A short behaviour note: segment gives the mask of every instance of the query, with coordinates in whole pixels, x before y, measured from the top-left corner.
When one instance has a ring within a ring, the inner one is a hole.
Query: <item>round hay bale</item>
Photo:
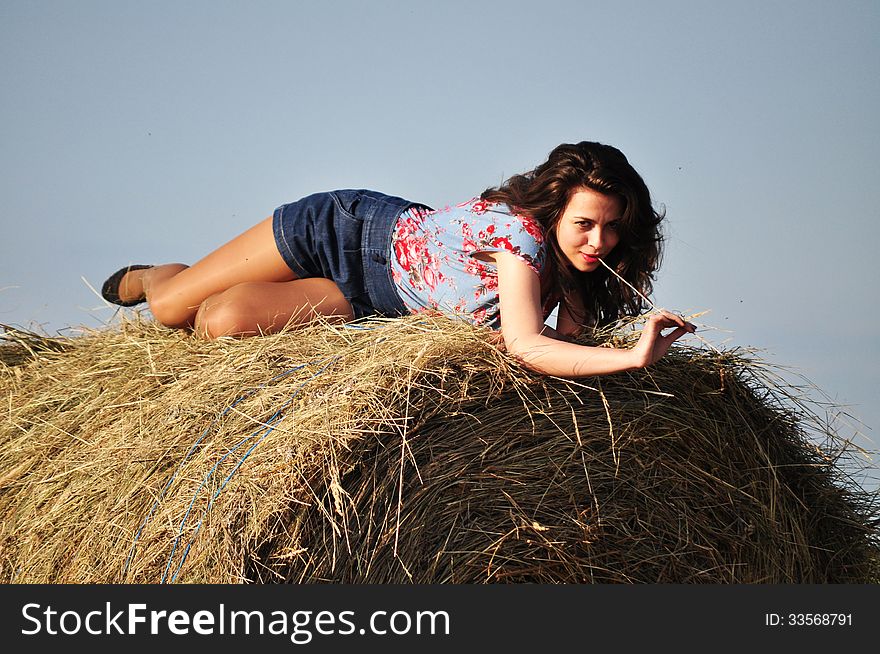
[[[8,329],[0,353],[0,387],[5,398],[0,434],[0,579],[17,583],[297,582],[394,583],[864,583],[878,581],[878,496],[855,485],[843,466],[854,448],[814,415],[759,359],[739,351],[711,352],[679,346],[651,369],[574,381],[543,377],[520,367],[480,331],[458,321],[422,316],[333,327],[326,324],[258,339],[203,341],[138,320],[73,338],[49,339]],[[625,345],[625,333],[606,337]]]

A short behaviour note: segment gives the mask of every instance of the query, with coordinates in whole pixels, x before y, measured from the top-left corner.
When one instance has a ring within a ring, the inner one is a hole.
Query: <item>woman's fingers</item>
[[[635,349],[641,352],[644,359],[643,367],[654,363],[665,355],[673,343],[687,333],[693,333],[697,327],[681,318],[665,311],[651,314],[648,318]],[[675,327],[670,333],[663,335],[662,330]]]
[[[676,326],[683,328],[689,333],[694,333],[696,330],[696,326],[691,323],[686,321],[683,317],[664,310],[658,310],[658,313],[653,314],[649,317],[655,324],[662,323],[659,329]]]
[[[689,333],[687,329],[683,327],[679,327],[667,335],[660,337],[669,345],[670,345],[677,340],[686,333]]]

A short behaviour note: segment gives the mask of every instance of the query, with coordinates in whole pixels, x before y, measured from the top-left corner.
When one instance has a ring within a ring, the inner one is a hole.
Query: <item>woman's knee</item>
[[[187,306],[183,300],[170,293],[154,292],[148,300],[149,309],[157,321],[166,326],[176,328],[186,328],[192,326],[198,307]]]
[[[255,321],[251,304],[248,299],[246,284],[242,284],[225,291],[212,295],[201,304],[196,313],[193,327],[196,334],[203,338],[212,339],[224,336],[238,336],[255,334]]]
[[[178,274],[189,267],[184,264],[164,264],[144,270],[140,281],[150,309],[156,319],[165,326],[183,328],[191,326],[196,310],[196,306],[189,306],[175,281]]]

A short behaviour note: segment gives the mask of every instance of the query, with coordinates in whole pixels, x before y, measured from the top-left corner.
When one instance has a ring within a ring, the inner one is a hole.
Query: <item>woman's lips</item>
[[[599,258],[598,255],[593,255],[585,253],[581,253],[584,259],[589,263],[594,263],[598,262]]]

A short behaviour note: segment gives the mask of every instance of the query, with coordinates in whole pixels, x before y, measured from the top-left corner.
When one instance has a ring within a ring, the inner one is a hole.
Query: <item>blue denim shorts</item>
[[[282,257],[298,278],[323,277],[335,282],[351,305],[356,318],[374,315],[397,317],[408,313],[392,281],[390,267],[392,233],[399,215],[411,207],[424,205],[374,191],[349,189],[314,194],[277,208],[273,215],[273,230],[276,244]]]

